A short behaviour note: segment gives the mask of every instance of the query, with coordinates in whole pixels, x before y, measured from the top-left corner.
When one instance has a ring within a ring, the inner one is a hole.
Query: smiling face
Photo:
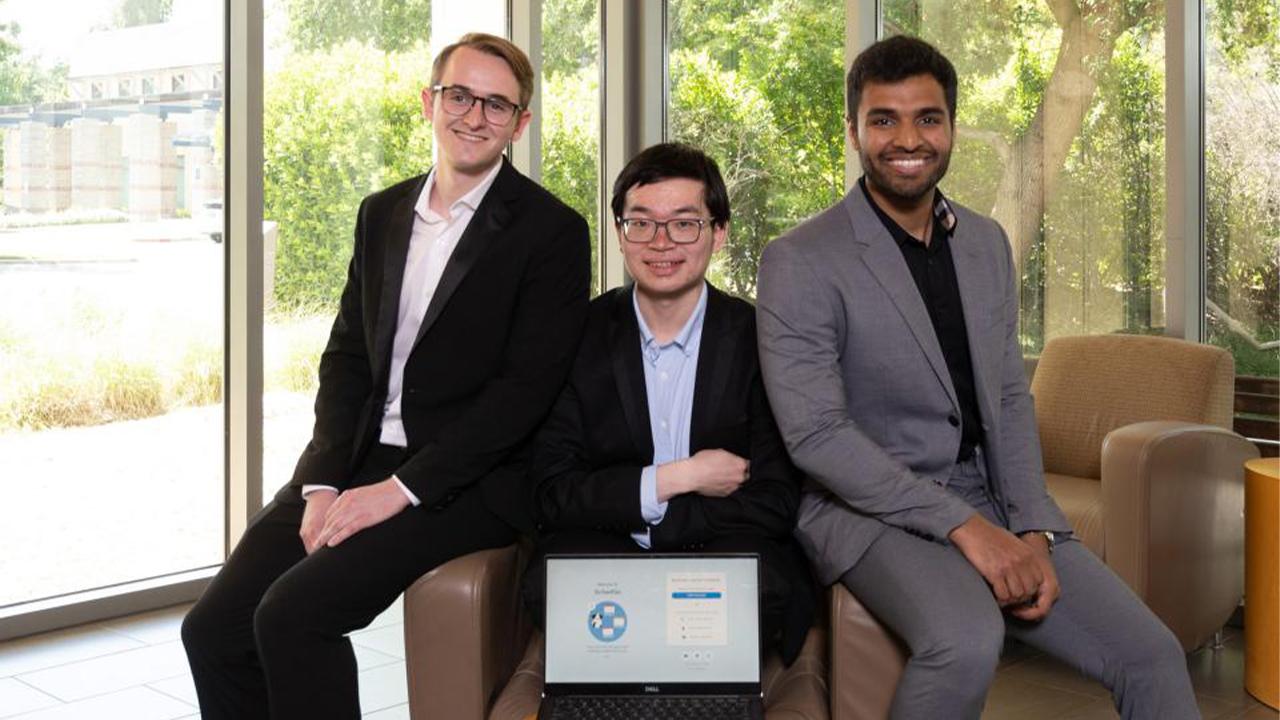
[[[504,126],[495,126],[485,119],[480,102],[462,116],[449,115],[443,108],[443,99],[426,87],[422,93],[424,114],[433,125],[439,162],[453,171],[467,175],[481,175],[492,169],[509,143],[519,138],[530,118],[529,111],[520,111],[512,121]],[[463,86],[476,97],[498,97],[513,103],[519,103],[520,89],[516,75],[502,58],[468,47],[459,47],[451,54],[439,79],[439,86]]]
[[[894,83],[869,83],[863,87],[855,121],[850,128],[850,134],[871,190],[896,204],[911,205],[930,200],[932,191],[947,171],[953,140],[952,120],[948,114],[944,90],[937,80],[928,74],[913,76]]]
[[[672,178],[630,188],[626,193],[622,219],[647,219],[661,222],[677,219],[704,220],[705,224],[697,241],[690,244],[677,244],[672,242],[665,229],[658,229],[653,240],[647,243],[637,243],[626,240],[619,225],[616,230],[627,270],[634,280],[637,292],[654,299],[674,300],[697,290],[703,281],[713,253],[722,247],[727,238],[727,224],[716,228],[711,225],[702,182],[685,178]]]

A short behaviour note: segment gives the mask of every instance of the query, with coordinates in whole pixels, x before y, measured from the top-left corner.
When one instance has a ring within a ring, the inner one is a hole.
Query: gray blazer
[[[941,539],[975,511],[943,486],[952,472],[962,432],[947,419],[960,417],[958,401],[931,320],[899,249],[857,186],[844,199],[766,246],[760,263],[757,306],[759,352],[766,388],[778,425],[794,462],[809,476],[798,512],[797,535],[823,583],[832,583],[857,563],[868,546],[890,525]],[[958,222],[951,243],[971,354],[992,494],[1014,533],[1030,530],[1068,531],[1070,526],[1045,489],[1037,429],[1017,337],[1018,300],[1015,270],[1007,238],[997,222],[952,203]]]

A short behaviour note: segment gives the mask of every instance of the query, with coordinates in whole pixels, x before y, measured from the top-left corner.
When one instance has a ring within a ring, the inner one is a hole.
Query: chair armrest
[[[524,720],[536,715],[540,705],[544,682],[545,664],[545,643],[541,632],[535,629],[528,643],[523,657],[496,699],[487,720]]]
[[[1101,473],[1105,561],[1172,630],[1187,651],[1199,646],[1227,621],[1243,593],[1243,462],[1258,455],[1256,447],[1234,432],[1215,426],[1169,421],[1150,421],[1123,426],[1109,433],[1102,444]]]
[[[522,617],[518,590],[523,559],[517,545],[473,553],[447,562],[421,577],[404,594],[404,625],[410,713],[413,720],[484,720],[492,697],[508,679],[530,631]]]
[[[893,697],[907,660],[907,652],[902,643],[874,618],[842,584],[836,583],[830,589],[831,664],[831,716],[833,720],[883,720],[888,717]]]

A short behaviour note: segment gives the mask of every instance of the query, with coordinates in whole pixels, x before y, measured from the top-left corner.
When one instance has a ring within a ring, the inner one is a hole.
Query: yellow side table
[[[1245,506],[1246,560],[1245,587],[1245,688],[1251,695],[1274,709],[1280,709],[1280,501],[1280,458],[1259,458],[1245,462],[1246,488]]]

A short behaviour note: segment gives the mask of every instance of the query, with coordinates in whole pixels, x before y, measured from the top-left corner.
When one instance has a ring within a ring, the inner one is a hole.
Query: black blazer
[[[568,381],[536,440],[532,468],[540,526],[543,531],[577,528],[629,533],[644,529],[638,489],[642,469],[653,462],[653,448],[638,326],[633,305],[631,286],[612,290],[592,302],[581,344]],[[670,499],[663,521],[650,530],[653,551],[691,550],[715,535],[746,533],[788,539],[794,526],[800,482],[776,428],[761,379],[756,348],[754,309],[747,302],[725,295],[710,285],[696,374],[690,433],[690,454],[718,447],[750,460],[749,479],[732,495],[719,499],[688,492]]]
[[[585,320],[590,288],[590,252],[587,226],[582,217],[542,188],[520,174],[506,160],[451,255],[427,311],[403,375],[402,416],[408,442],[408,458],[394,473],[429,508],[444,505],[470,484],[479,482],[487,506],[518,529],[532,527],[524,481],[527,441],[548,411],[563,383]],[[297,465],[290,485],[327,484],[343,489],[380,435],[402,281],[416,203],[426,179],[425,174],[366,197],[358,210],[353,254],[337,317],[321,359],[313,435]]]
[[[717,498],[688,493],[670,499],[662,522],[650,529],[651,550],[660,552],[696,550],[715,537],[754,536],[769,541],[761,546],[766,602],[777,590],[782,659],[789,664],[797,655],[813,618],[815,599],[806,561],[791,537],[799,498],[799,473],[790,461],[774,421],[762,382],[757,353],[754,308],[747,302],[725,295],[710,285],[696,373],[690,432],[690,454],[718,447],[750,460],[750,478],[729,497]],[[592,301],[581,343],[567,382],[535,441],[531,469],[541,532],[583,528],[625,535],[644,528],[638,489],[642,469],[653,462],[653,447],[638,328],[630,286],[611,291]],[[783,587],[768,588],[769,578],[782,579]]]

